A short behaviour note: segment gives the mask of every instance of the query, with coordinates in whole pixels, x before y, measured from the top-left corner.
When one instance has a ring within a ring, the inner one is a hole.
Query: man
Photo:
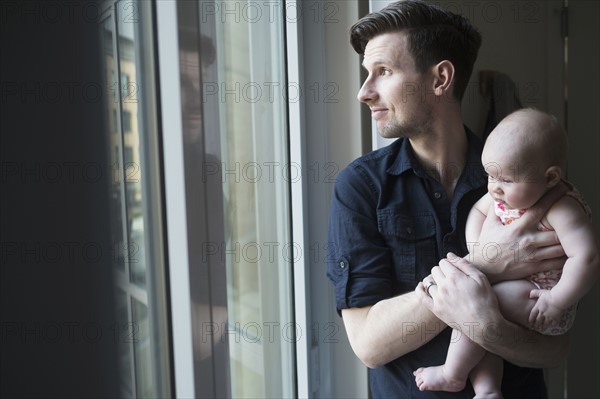
[[[489,282],[526,276],[537,270],[559,267],[563,253],[554,234],[535,233],[535,225],[547,208],[561,193],[555,193],[542,201],[523,224],[501,228],[491,217],[483,228],[479,243],[471,243],[470,262],[452,255],[442,260],[449,252],[462,256],[468,253],[464,235],[464,225],[470,208],[486,191],[487,178],[480,162],[481,142],[463,125],[460,103],[469,79],[481,41],[480,35],[466,19],[420,1],[408,0],[395,3],[358,21],[351,29],[351,43],[357,52],[364,55],[363,65],[369,74],[358,94],[358,99],[369,106],[381,136],[399,139],[390,145],[359,158],[338,174],[330,216],[329,239],[332,245],[326,272],[335,286],[336,305],[343,318],[351,345],[357,356],[369,367],[372,397],[473,397],[471,385],[461,392],[419,392],[412,372],[420,367],[443,363],[450,337],[449,324],[463,332],[480,345],[506,359],[503,387],[505,397],[547,397],[541,367],[557,365],[567,353],[568,337],[544,337],[507,321],[501,315]],[[420,283],[437,263],[435,286],[425,287]],[[496,251],[489,257],[490,242]]]

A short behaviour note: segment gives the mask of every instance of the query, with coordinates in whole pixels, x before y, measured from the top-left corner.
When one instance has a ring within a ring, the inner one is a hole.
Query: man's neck
[[[468,148],[468,139],[462,121],[444,129],[438,129],[432,133],[415,139],[410,140],[414,152],[417,159],[429,175],[441,183],[445,188],[449,198],[452,198],[456,184],[461,174],[465,164]]]

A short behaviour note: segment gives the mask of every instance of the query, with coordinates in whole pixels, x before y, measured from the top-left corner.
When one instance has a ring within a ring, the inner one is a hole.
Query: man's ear
[[[559,183],[561,179],[562,171],[560,167],[556,166],[551,166],[545,171],[546,185],[549,189],[555,186]]]
[[[453,64],[448,60],[443,60],[437,64],[433,67],[434,85],[433,89],[436,96],[441,96],[447,93],[452,95],[451,91],[454,86],[455,74],[455,69]]]

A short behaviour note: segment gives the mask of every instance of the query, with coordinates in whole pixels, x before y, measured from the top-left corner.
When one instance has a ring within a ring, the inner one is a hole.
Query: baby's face
[[[535,204],[543,195],[547,190],[547,180],[545,175],[545,171],[540,168],[534,163],[525,159],[518,159],[510,149],[503,145],[487,142],[484,148],[482,156],[482,161],[488,177],[488,191],[495,200],[501,202],[509,209],[519,209],[528,208]]]

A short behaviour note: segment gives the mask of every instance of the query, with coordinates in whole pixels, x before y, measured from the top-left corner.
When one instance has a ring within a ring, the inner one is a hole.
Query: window
[[[130,133],[132,130],[132,112],[128,110],[123,110],[122,117],[123,115],[123,131],[126,133]]]
[[[293,246],[290,235],[290,176],[299,171],[290,169],[288,146],[283,6],[264,9],[265,18],[243,18],[245,2],[180,1],[176,3],[176,19],[164,22],[177,25],[178,33],[177,65],[180,85],[182,141],[185,172],[186,225],[190,298],[180,298],[191,303],[191,315],[195,397],[290,397],[296,395],[294,349],[299,332],[294,322],[292,308],[292,263],[298,249]],[[178,137],[165,137],[166,152]],[[178,161],[178,156],[165,160],[165,168]],[[214,11],[228,8],[228,16]],[[171,177],[167,169],[166,179],[178,179],[177,173]],[[163,112],[163,122],[173,114]],[[169,122],[164,129],[171,129],[176,123]],[[170,52],[165,63],[175,58]],[[161,62],[161,74],[168,70]],[[164,94],[173,84],[165,84]],[[160,7],[170,7],[165,1]]]
[[[216,156],[220,163],[224,208],[225,242],[220,252],[224,255],[227,278],[228,337],[230,350],[231,390],[232,397],[289,397],[294,395],[294,347],[298,333],[292,315],[292,283],[291,278],[292,258],[299,254],[290,239],[289,183],[295,172],[288,159],[287,108],[285,98],[287,91],[284,58],[283,7],[268,18],[258,18],[258,14],[243,18],[243,2],[239,3],[240,18],[219,18],[215,20],[216,74],[203,81],[203,100],[219,109],[220,142],[221,150]],[[201,2],[200,16],[206,16],[206,2]],[[224,3],[214,5],[225,7]]]
[[[171,395],[168,355],[168,333],[162,237],[158,145],[158,134],[155,117],[156,113],[155,74],[153,68],[154,58],[152,38],[152,2],[126,0],[104,2],[101,34],[106,83],[111,92],[105,104],[109,130],[110,146],[107,150],[111,157],[112,178],[110,187],[112,202],[111,217],[118,310],[113,333],[119,344],[121,387],[123,397],[167,397]]]

